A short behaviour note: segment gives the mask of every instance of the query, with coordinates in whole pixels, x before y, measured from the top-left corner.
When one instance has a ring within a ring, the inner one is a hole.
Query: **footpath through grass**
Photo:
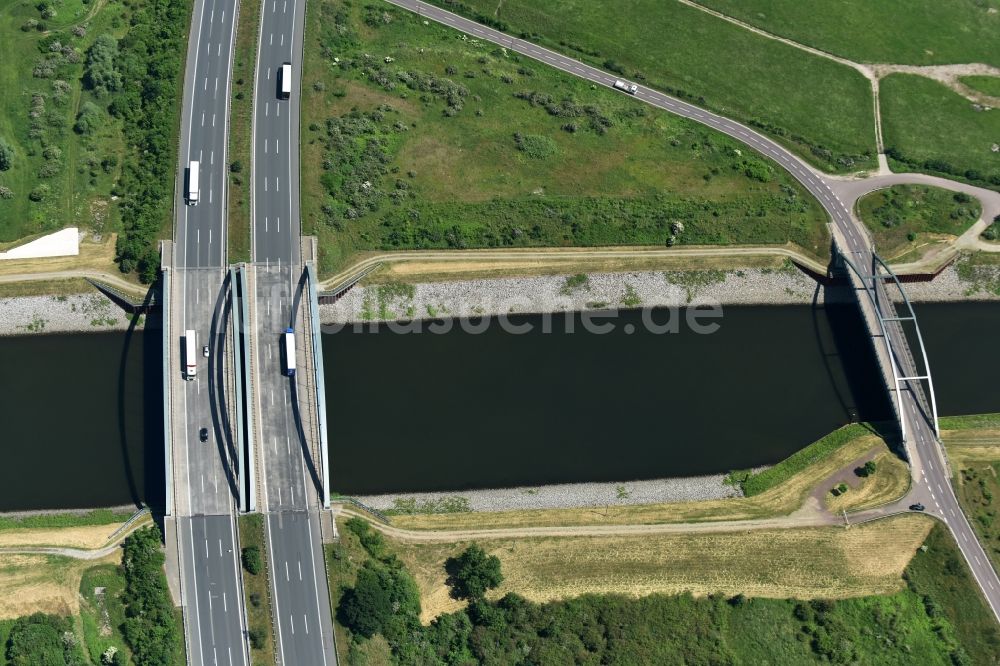
[[[1000,158],[992,147],[1000,142],[1000,111],[983,109],[940,83],[917,75],[893,74],[882,79],[880,86],[880,102],[885,148],[894,171],[918,170],[964,180],[983,187],[1000,188]]]
[[[303,93],[303,222],[305,232],[319,235],[322,271],[328,275],[360,252],[375,250],[449,248],[701,244],[781,244],[791,241],[822,258],[829,249],[824,213],[790,176],[741,144],[715,132],[496,47],[390,6],[320,0],[307,15]]]
[[[953,237],[960,236],[980,218],[982,208],[979,200],[967,194],[924,185],[896,185],[864,195],[857,203],[859,216],[873,233],[875,244],[883,255],[890,258],[914,249],[919,245],[935,238],[928,234],[942,234]]]
[[[268,580],[269,569],[264,531],[264,516],[260,514],[252,514],[239,517],[239,531],[244,591],[246,602],[247,618],[251,651],[251,663],[255,665],[273,664],[275,658],[270,591]]]
[[[986,63],[1000,66],[1000,51],[996,44],[996,37],[1000,32],[1000,2],[992,0],[841,0],[834,2],[792,0],[694,0],[700,4],[772,33],[857,62],[923,65],[942,64]]]
[[[512,33],[667,92],[690,100],[739,121],[756,125],[825,170],[852,171],[874,168],[875,134],[870,83],[853,69],[753,33],[682,3],[657,0],[635,0],[625,3],[592,2],[582,3],[570,0],[432,0],[436,4],[476,19],[477,13],[488,17]]]

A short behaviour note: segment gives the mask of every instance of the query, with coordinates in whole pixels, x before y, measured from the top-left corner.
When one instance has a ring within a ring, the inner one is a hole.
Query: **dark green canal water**
[[[473,335],[456,326],[447,334],[338,331],[324,336],[333,487],[343,493],[444,490],[580,481],[642,479],[718,472],[775,462],[851,419],[882,420],[890,413],[855,307],[726,307],[717,333],[698,336],[682,325],[676,334],[650,334],[637,312],[620,315],[611,334],[582,333],[578,314],[552,316],[550,333],[541,332],[540,317],[517,317],[511,323],[536,325],[533,333],[512,336],[495,324]],[[160,331],[0,338],[0,448],[0,507],[1,511],[109,506],[143,502],[162,507],[163,475]],[[943,415],[1000,411],[1000,361],[991,332],[1000,329],[1000,306],[993,304],[919,305]],[[577,333],[565,334],[567,316],[575,321]]]

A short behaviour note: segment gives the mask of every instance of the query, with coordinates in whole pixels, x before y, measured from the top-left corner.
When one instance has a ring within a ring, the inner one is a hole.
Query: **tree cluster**
[[[174,655],[180,638],[163,568],[164,561],[159,530],[156,526],[137,530],[125,540],[121,567],[125,578],[125,588],[123,596],[126,618],[123,629],[124,636],[133,654],[133,659],[137,666],[167,666],[174,663]]]

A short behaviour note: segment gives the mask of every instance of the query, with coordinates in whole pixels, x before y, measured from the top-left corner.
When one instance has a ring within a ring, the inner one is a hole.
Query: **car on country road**
[[[913,511],[923,511],[925,510],[925,506],[921,503],[916,503],[909,506],[909,509]]]

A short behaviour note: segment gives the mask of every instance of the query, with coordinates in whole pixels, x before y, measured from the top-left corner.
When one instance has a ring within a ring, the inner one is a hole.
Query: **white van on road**
[[[279,97],[282,99],[287,99],[290,97],[292,80],[291,64],[286,62],[281,65],[279,76]]]
[[[199,163],[196,159],[189,162],[188,173],[187,202],[191,205],[197,205],[199,200]]]

